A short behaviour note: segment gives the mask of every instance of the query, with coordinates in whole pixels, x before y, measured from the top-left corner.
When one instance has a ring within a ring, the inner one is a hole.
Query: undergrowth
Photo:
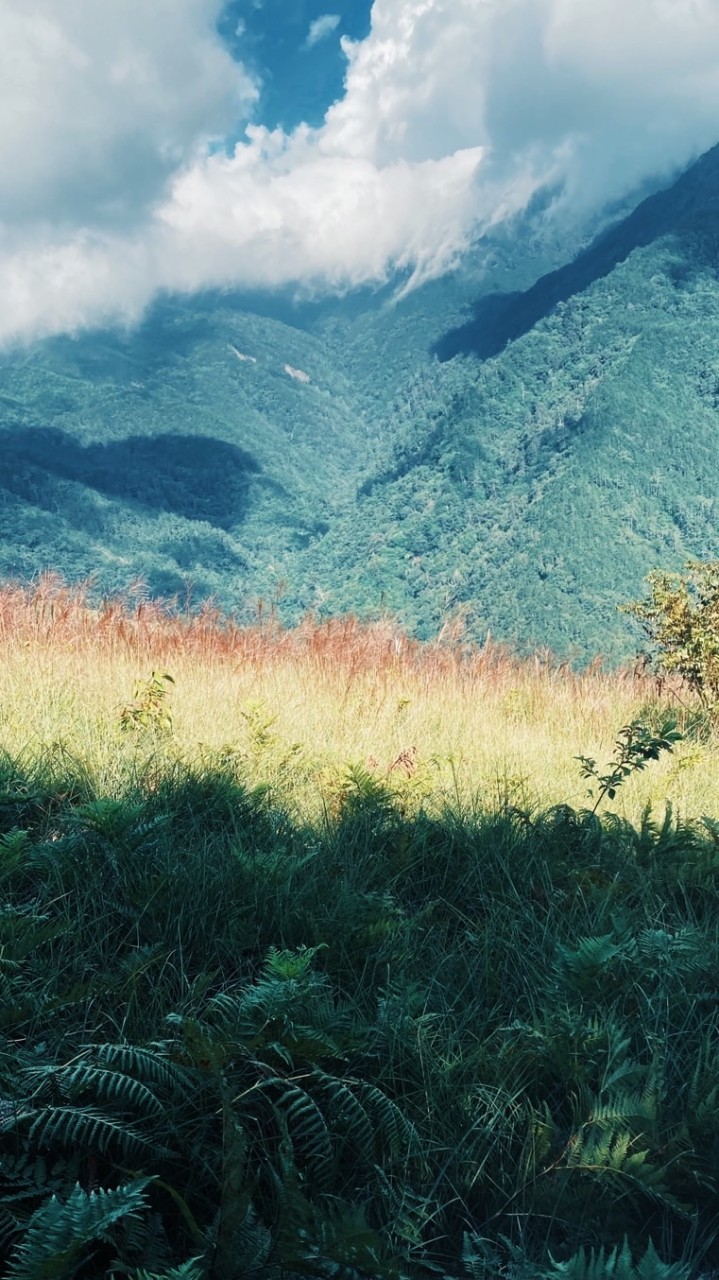
[[[58,645],[53,623],[44,639],[4,638],[7,667],[44,672],[26,694],[34,725],[21,743],[11,715],[2,721],[0,761],[0,1274],[20,1280],[121,1277],[125,1280],[403,1280],[559,1280],[695,1280],[719,1272],[719,1024],[716,1001],[719,972],[719,821],[656,804],[630,816],[612,808],[634,781],[664,767],[657,757],[711,749],[711,738],[681,744],[642,684],[643,716],[623,715],[613,763],[584,756],[585,773],[601,790],[588,797],[575,758],[573,803],[538,803],[516,786],[474,794],[400,731],[373,756],[313,753],[264,698],[241,698],[238,738],[214,744],[182,737],[182,654],[101,650],[111,696],[88,707],[66,682],[72,644]],[[383,671],[396,729],[411,673],[400,665],[396,686]],[[77,681],[91,665],[90,640],[77,646]],[[511,667],[495,677],[530,695]],[[206,666],[224,680],[226,654]],[[347,675],[348,653],[325,673]],[[414,677],[431,684],[416,653]],[[359,687],[347,676],[348,706]]]
[[[337,1276],[680,1276],[719,1265],[716,1171],[719,1154],[719,1045],[716,1016],[719,842],[718,825],[647,814],[639,825],[562,805],[543,811],[409,812],[388,788],[359,778],[320,824],[298,824],[230,762],[200,769],[150,759],[124,794],[98,795],[81,765],[38,757],[32,762],[0,758],[0,1257],[7,1276]]]

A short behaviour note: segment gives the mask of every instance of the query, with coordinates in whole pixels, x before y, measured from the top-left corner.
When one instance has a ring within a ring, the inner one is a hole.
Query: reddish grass
[[[320,620],[308,615],[296,628],[284,628],[273,611],[263,616],[261,609],[255,625],[240,625],[209,601],[193,612],[179,609],[176,603],[148,599],[140,583],[124,597],[111,597],[93,605],[88,584],[69,586],[56,574],[47,574],[28,585],[9,582],[0,585],[0,650],[22,647],[71,651],[108,659],[129,657],[144,663],[170,663],[178,655],[199,659],[205,665],[224,663],[257,668],[285,662],[305,661],[321,675],[349,680],[366,673],[392,678],[410,672],[428,685],[453,680],[487,682],[498,686],[532,678],[576,688],[577,695],[609,686],[650,698],[656,691],[656,683],[641,666],[606,672],[599,657],[580,673],[543,651],[529,659],[518,658],[509,648],[488,639],[480,646],[465,639],[460,625],[446,625],[434,642],[422,642],[408,637],[391,618],[364,624],[352,615]]]

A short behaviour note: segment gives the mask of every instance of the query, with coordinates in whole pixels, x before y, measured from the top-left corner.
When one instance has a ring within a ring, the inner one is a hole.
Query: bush
[[[647,578],[650,590],[649,599],[631,602],[622,609],[638,619],[653,649],[649,657],[658,671],[679,676],[714,720],[719,714],[719,561],[703,562],[689,561],[683,574],[654,571]]]

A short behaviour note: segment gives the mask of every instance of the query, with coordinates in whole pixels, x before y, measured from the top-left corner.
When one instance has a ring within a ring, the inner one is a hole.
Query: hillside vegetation
[[[163,299],[136,330],[56,339],[3,357],[0,367],[0,573],[26,579],[50,566],[75,581],[94,574],[100,592],[123,590],[139,575],[157,596],[215,595],[222,607],[243,611],[256,598],[281,601],[282,617],[291,623],[311,609],[321,616],[353,611],[370,620],[390,609],[410,634],[430,638],[451,613],[477,642],[490,633],[528,653],[545,646],[579,663],[600,650],[617,660],[634,654],[634,634],[616,604],[638,594],[648,569],[714,555],[719,469],[719,301],[717,220],[719,151],[709,153],[666,190],[655,193],[584,245],[561,244],[541,203],[511,228],[482,243],[461,270],[396,302],[390,288],[322,303],[227,294]]]
[[[666,718],[668,694],[640,673],[575,672],[543,660],[521,663],[493,645],[477,649],[454,633],[423,647],[389,624],[307,621],[291,632],[264,616],[243,630],[211,612],[177,617],[144,600],[90,607],[81,596],[48,579],[33,590],[0,590],[0,1267],[11,1278],[121,1277],[197,1280],[363,1278],[700,1280],[719,1266],[716,1174],[719,1136],[716,1032],[719,836],[715,741],[692,711],[669,700],[686,738],[620,787],[613,800],[588,795],[577,755],[610,761],[620,727],[640,717],[651,727]]]

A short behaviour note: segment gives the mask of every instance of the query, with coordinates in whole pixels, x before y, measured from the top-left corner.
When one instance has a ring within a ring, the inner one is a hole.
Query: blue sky
[[[218,29],[234,57],[252,68],[261,87],[256,111],[261,122],[271,128],[281,127],[288,132],[304,121],[315,127],[320,126],[328,107],[342,95],[347,62],[340,43],[343,36],[356,41],[366,39],[370,29],[371,0],[266,0],[262,4],[248,0],[234,0],[223,9],[218,22]]]
[[[606,202],[622,198],[648,180],[668,176],[719,140],[719,0],[336,0],[94,0],[0,0],[0,344],[106,323],[134,323],[159,292],[231,287],[335,293],[401,278],[414,287],[455,267],[486,230],[520,212],[543,187],[557,193],[546,215],[556,223],[579,222]]]

